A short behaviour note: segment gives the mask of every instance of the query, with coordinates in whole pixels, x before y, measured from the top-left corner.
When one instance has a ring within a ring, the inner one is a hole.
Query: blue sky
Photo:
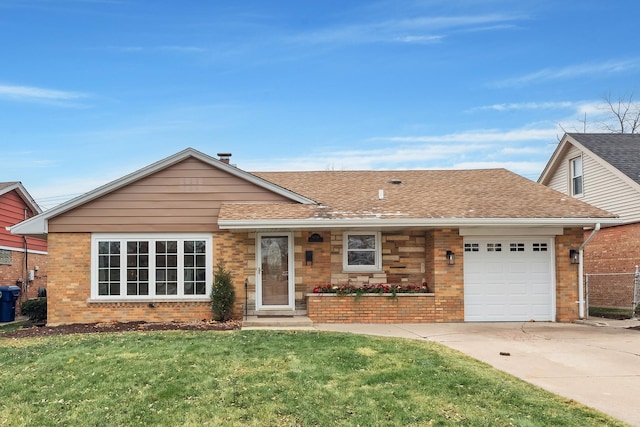
[[[588,132],[602,131],[601,124],[606,118],[602,97],[640,96],[639,2],[632,0],[567,1],[545,0],[265,1],[0,0],[0,181],[20,181],[45,209],[191,146],[210,155],[233,152],[232,163],[245,170],[412,169],[505,168],[536,180],[564,130],[582,130],[586,112]]]

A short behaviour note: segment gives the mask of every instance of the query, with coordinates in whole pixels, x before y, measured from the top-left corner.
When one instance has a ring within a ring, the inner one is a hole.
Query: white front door
[[[464,303],[465,321],[555,321],[555,282],[554,237],[496,236],[494,237],[464,237]]]
[[[293,237],[291,233],[258,233],[256,239],[256,309],[294,309],[294,286],[293,249]]]

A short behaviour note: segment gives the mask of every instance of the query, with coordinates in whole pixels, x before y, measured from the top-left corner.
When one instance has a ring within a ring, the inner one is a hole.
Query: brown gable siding
[[[190,158],[117,190],[49,220],[49,232],[187,232],[218,231],[217,221],[221,203],[228,202],[240,203],[245,202],[263,203],[288,202],[285,198],[195,159]]]

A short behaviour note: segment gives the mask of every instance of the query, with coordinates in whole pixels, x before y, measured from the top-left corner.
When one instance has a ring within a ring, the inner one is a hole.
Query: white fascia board
[[[443,227],[530,227],[534,226],[559,227],[577,227],[592,226],[597,223],[612,225],[617,225],[622,223],[621,219],[613,218],[486,218],[474,219],[460,218],[418,219],[402,219],[388,220],[373,218],[371,219],[342,219],[274,220],[219,220],[218,224],[221,229],[236,230],[263,229],[270,229],[343,228],[364,228],[373,227],[377,228],[422,227],[432,228]]]
[[[577,142],[566,133],[565,134],[554,151],[549,160],[545,166],[540,176],[536,182],[546,185],[550,179],[553,173],[557,170],[559,161],[561,154],[565,152],[565,148],[567,144]]]

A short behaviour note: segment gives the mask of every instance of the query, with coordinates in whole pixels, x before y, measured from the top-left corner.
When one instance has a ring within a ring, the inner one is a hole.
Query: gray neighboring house
[[[623,222],[619,225],[602,228],[586,246],[584,252],[584,274],[633,273],[640,262],[640,134],[567,133],[563,137],[539,178],[538,182],[578,199],[617,215]],[[599,299],[598,306],[627,306],[632,303],[628,301],[620,302],[623,293],[626,299],[633,296],[633,290],[616,288],[616,284],[608,284],[600,296],[593,295]],[[633,279],[628,279],[623,286],[633,288]],[[585,230],[585,237],[591,234],[591,230]],[[622,283],[621,279],[616,282]]]

